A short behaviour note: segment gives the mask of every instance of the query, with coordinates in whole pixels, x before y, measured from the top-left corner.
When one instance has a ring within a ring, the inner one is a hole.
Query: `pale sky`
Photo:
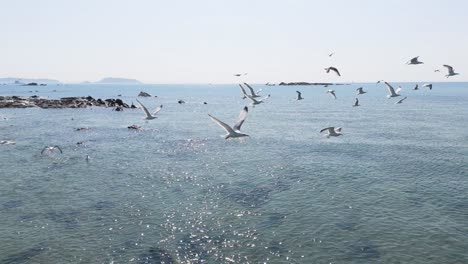
[[[373,82],[380,79],[391,81],[446,81],[442,64],[451,64],[460,75],[449,78],[449,81],[468,81],[468,0],[331,0],[238,0],[234,1],[212,0],[47,0],[0,0],[0,77],[49,78],[67,82],[95,81],[104,77],[119,77],[134,78],[147,83],[236,83],[235,73],[248,73],[244,80],[255,83],[287,81],[334,82]],[[334,65],[341,71],[342,77],[326,74],[323,68]],[[424,65],[410,66],[404,64],[414,56],[419,56]],[[329,59],[328,54],[333,51],[335,55]],[[434,73],[434,69],[440,69],[442,73]]]

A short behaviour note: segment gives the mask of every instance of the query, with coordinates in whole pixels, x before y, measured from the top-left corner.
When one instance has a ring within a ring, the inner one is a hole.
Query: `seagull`
[[[177,101],[179,102],[177,103],[181,104],[185,104],[185,101],[181,99]]]
[[[425,84],[421,87],[426,87],[430,89],[431,90],[432,90],[432,86],[434,85],[431,84]]]
[[[41,155],[48,154],[54,152],[56,150],[57,150],[61,153],[63,153],[60,147],[56,145],[52,146],[48,146],[44,147],[42,151],[41,150]]]
[[[145,106],[137,99],[136,100],[140,105],[142,109],[146,115],[147,116],[143,119],[149,120],[156,119],[157,117],[151,114]],[[159,112],[158,110],[156,113]]]
[[[335,72],[338,76],[341,76],[337,68],[333,67],[327,67],[329,68],[325,68],[327,74],[328,73],[330,72],[330,70]]]
[[[249,136],[249,135],[240,132],[241,127],[245,120],[247,116],[248,111],[248,107],[246,105],[241,111],[239,115],[238,119],[235,125],[232,127],[221,121],[213,116],[209,114],[208,115],[212,120],[224,129],[227,133],[224,137],[225,139],[232,138],[244,137]]]
[[[358,95],[366,93],[368,93],[362,89],[364,88],[362,87],[358,88],[355,90],[359,92],[357,93]]]
[[[435,72],[439,72],[441,71],[437,69],[435,70],[433,71]]]
[[[359,103],[359,102],[358,98],[355,98],[355,103],[351,106],[356,107],[360,106]]]
[[[302,95],[300,91],[296,91],[296,92],[298,95],[297,96],[297,100],[303,100],[304,98],[303,99]]]
[[[418,61],[419,56],[413,58],[405,64],[410,65],[424,64],[422,63],[424,62]]]
[[[413,89],[414,90],[418,90],[419,88],[418,84],[417,83]]]
[[[268,99],[271,95],[269,93],[267,96],[263,98],[258,100],[249,95],[247,95],[247,99],[248,97],[252,102],[252,104],[250,105],[254,106],[260,104],[264,102],[264,100]]]
[[[447,77],[448,79],[448,77],[456,75],[459,75],[459,73],[455,73],[452,66],[446,65],[442,65],[448,69],[448,74],[444,76]]]
[[[260,97],[260,95],[257,95],[263,90],[261,89],[260,89],[256,92],[254,92],[253,88],[248,84],[244,82],[244,85],[246,85],[250,91],[253,98]]]
[[[15,141],[5,140],[1,140],[0,143],[0,145],[15,145],[16,143]]]
[[[396,104],[400,104],[406,99],[408,98],[406,97],[403,98],[397,102],[396,103]]]
[[[159,105],[161,106],[158,106],[155,110],[152,115],[156,115],[157,114],[162,110],[163,106],[164,105]]]
[[[328,90],[326,93],[330,94],[334,99],[337,99],[336,95],[334,90]]]
[[[327,138],[332,137],[337,137],[343,135],[341,132],[341,128],[339,126],[338,128],[332,127],[328,127],[323,129],[319,132],[321,133],[325,131],[328,131]]]
[[[242,76],[242,74],[234,74],[234,76],[238,77]]]
[[[239,84],[241,91],[243,95],[241,98],[243,99],[247,98],[247,94],[245,90],[241,84]]]
[[[401,91],[401,87],[398,87],[396,91],[394,89],[390,84],[384,81],[384,83],[387,87],[388,91],[389,89],[390,94],[386,96],[388,97],[388,98],[400,96],[399,92]]]
[[[327,55],[330,57],[332,57],[333,56],[335,52],[333,52]]]

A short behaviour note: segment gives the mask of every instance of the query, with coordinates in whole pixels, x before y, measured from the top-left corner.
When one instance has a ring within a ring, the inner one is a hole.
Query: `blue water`
[[[0,86],[0,95],[38,95],[53,98],[90,95],[96,98],[121,98],[130,104],[141,90],[159,97],[140,99],[151,109],[164,105],[158,119],[145,122],[140,109],[115,112],[111,108],[95,107],[84,109],[0,109],[0,134],[0,140],[14,140],[16,145],[0,145],[0,263],[382,263],[468,263],[468,83],[435,83],[433,90],[412,91],[413,84],[403,83],[403,94],[409,98],[401,104],[394,104],[399,98],[387,99],[384,85],[356,84],[346,86],[276,87],[254,86],[273,96],[265,103],[250,109],[242,130],[251,136],[243,139],[223,140],[224,131],[208,118],[209,113],[230,124],[234,123],[241,109],[250,102],[241,99],[238,85],[142,85],[138,86],[86,85],[67,85],[38,87]],[[318,131],[327,126],[343,127],[343,137],[327,138]],[[48,145],[60,145],[64,154],[40,156],[42,148]],[[363,86],[369,93],[359,96],[361,107],[351,107],[358,86]],[[126,129],[131,124],[142,125],[143,131],[138,132]],[[334,100],[324,92],[335,88],[338,99]],[[302,91],[304,100],[295,102],[296,90]],[[75,131],[80,127],[90,127],[89,131]],[[179,98],[187,103],[179,106]]]

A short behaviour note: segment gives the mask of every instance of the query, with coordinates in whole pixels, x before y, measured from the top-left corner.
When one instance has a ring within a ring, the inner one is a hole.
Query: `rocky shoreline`
[[[33,96],[26,97],[24,96],[0,96],[0,108],[24,108],[37,107],[45,109],[81,108],[85,108],[89,106],[110,107],[127,108],[131,107],[120,99],[96,99],[90,96],[84,97],[66,97],[58,99],[50,99],[45,97]]]

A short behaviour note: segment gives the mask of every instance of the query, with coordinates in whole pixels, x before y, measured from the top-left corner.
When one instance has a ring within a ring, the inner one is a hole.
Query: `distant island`
[[[318,83],[300,82],[293,82],[285,83],[287,82],[282,82],[277,85],[284,86],[290,86],[309,85],[320,85],[324,86],[333,85],[348,85],[350,84],[338,83]],[[270,84],[265,84],[268,85]]]
[[[26,85],[31,83],[44,84],[57,84],[61,83],[60,81],[51,79],[46,79],[40,78],[36,79],[32,78],[21,78],[8,77],[4,78],[0,78],[0,84],[9,84]]]
[[[143,83],[135,79],[118,78],[112,77],[106,77],[108,78],[104,78],[99,81],[95,82],[97,84],[143,84]]]

